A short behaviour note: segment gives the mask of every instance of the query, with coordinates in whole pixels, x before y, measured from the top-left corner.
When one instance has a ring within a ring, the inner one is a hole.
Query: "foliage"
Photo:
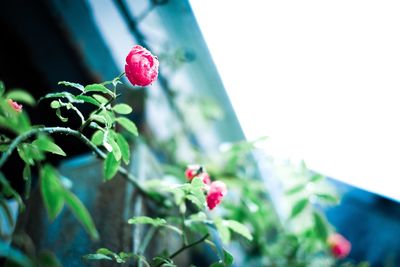
[[[136,187],[141,194],[159,208],[153,211],[154,218],[143,215],[133,217],[126,222],[133,227],[143,229],[144,234],[135,252],[114,252],[106,248],[99,248],[94,253],[83,256],[84,260],[101,260],[112,261],[119,264],[134,260],[140,266],[176,266],[175,257],[183,252],[199,246],[206,246],[215,252],[213,267],[232,266],[235,262],[233,255],[229,252],[233,244],[239,245],[243,251],[243,262],[235,263],[250,266],[337,266],[338,262],[330,253],[327,238],[334,230],[323,214],[321,206],[327,204],[331,205],[338,203],[338,197],[324,181],[324,177],[307,169],[304,163],[292,176],[296,178],[294,183],[287,185],[281,200],[287,206],[279,208],[270,197],[258,173],[252,153],[258,141],[233,143],[221,154],[220,165],[213,160],[200,156],[201,161],[208,162],[211,178],[218,177],[228,185],[229,193],[217,210],[210,212],[207,206],[211,181],[204,180],[205,169],[203,165],[190,179],[184,178],[184,167],[175,161],[164,169],[172,179],[155,179],[139,183],[122,165],[130,162],[130,146],[122,131],[135,138],[138,134],[137,126],[126,116],[132,112],[133,108],[124,103],[115,103],[120,94],[116,91],[122,75],[113,80],[99,84],[82,85],[62,80],[59,85],[69,87],[72,92],[60,92],[47,94],[38,101],[50,100],[50,106],[60,120],[60,126],[52,127],[31,124],[25,110],[18,110],[10,103],[10,99],[29,105],[35,104],[33,97],[21,90],[6,91],[4,85],[0,82],[0,127],[5,130],[0,134],[1,168],[15,150],[24,164],[22,174],[26,187],[25,193],[22,197],[11,185],[8,179],[0,171],[0,202],[10,221],[12,216],[4,203],[10,198],[16,199],[22,211],[31,190],[32,178],[37,171],[42,199],[50,221],[54,220],[66,205],[94,241],[100,237],[89,212],[75,194],[63,184],[58,171],[46,159],[48,152],[61,157],[67,156],[63,149],[55,143],[52,135],[65,134],[90,148],[103,162],[103,176],[105,182],[111,180],[118,172]],[[46,253],[37,258],[32,259],[15,248],[0,244],[0,254],[21,266],[32,266],[40,259],[50,265],[59,266],[52,254]],[[173,250],[168,246],[149,259],[148,252],[151,242],[157,242],[159,238],[176,234],[182,242],[181,246]],[[61,126],[69,120],[67,110],[72,111],[81,119],[77,130]],[[81,111],[82,104],[91,106],[93,110],[86,118]],[[218,204],[225,195],[220,188]],[[88,128],[95,132],[87,137]]]

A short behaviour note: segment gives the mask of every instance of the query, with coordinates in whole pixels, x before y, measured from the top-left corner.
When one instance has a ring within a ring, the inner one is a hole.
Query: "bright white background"
[[[356,1],[348,0],[326,1],[273,1],[191,0],[192,7],[244,131],[249,140],[266,135],[270,137],[268,152],[275,155],[305,160],[309,167],[331,177],[400,201],[400,14],[400,1]]]

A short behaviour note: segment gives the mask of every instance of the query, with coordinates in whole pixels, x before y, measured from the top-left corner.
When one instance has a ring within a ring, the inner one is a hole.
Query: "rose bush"
[[[351,245],[346,239],[336,233],[327,240],[329,225],[323,215],[312,206],[310,199],[318,199],[322,196],[326,199],[335,200],[334,196],[321,192],[312,192],[307,196],[302,195],[293,205],[290,218],[280,223],[260,181],[246,177],[254,167],[248,160],[255,142],[243,142],[230,146],[231,150],[224,153],[228,158],[220,168],[215,167],[208,172],[204,166],[198,165],[180,166],[172,181],[163,178],[140,182],[122,165],[130,162],[130,146],[124,134],[117,130],[117,126],[128,135],[137,136],[138,131],[134,122],[124,116],[132,112],[132,107],[124,103],[116,104],[118,85],[121,81],[122,75],[112,80],[97,84],[84,85],[63,81],[58,84],[72,88],[72,92],[60,92],[47,94],[39,102],[50,100],[50,106],[61,121],[60,126],[50,127],[39,125],[31,125],[26,113],[18,102],[31,105],[35,102],[29,94],[19,91],[6,92],[5,88],[0,81],[0,126],[10,131],[0,134],[1,148],[0,169],[16,150],[24,166],[22,173],[28,193],[31,185],[32,174],[36,169],[39,179],[38,184],[49,219],[54,220],[66,205],[94,241],[100,238],[89,212],[77,197],[64,184],[58,171],[46,161],[46,152],[61,156],[66,156],[65,152],[53,141],[51,135],[60,134],[73,138],[90,148],[103,163],[103,175],[105,183],[118,173],[134,186],[145,201],[153,202],[155,208],[149,217],[144,214],[129,219],[127,223],[134,225],[147,225],[146,232],[141,241],[140,249],[137,253],[127,252],[113,252],[106,248],[99,248],[95,253],[84,256],[88,260],[107,260],[122,264],[133,258],[139,265],[154,266],[176,266],[174,260],[179,254],[200,244],[207,244],[214,251],[218,260],[210,266],[215,267],[232,266],[234,259],[227,249],[231,240],[238,241],[250,262],[257,257],[261,258],[254,266],[311,266],[320,255],[330,260],[331,266],[335,266],[335,259],[346,257],[350,251]],[[147,86],[157,80],[159,63],[157,57],[141,46],[134,46],[126,58],[125,75],[134,86]],[[149,244],[152,239],[166,237],[170,232],[181,237],[181,246],[173,252],[169,245],[150,257]],[[0,171],[0,199],[2,203],[9,198],[15,198],[22,208],[24,204],[22,198]],[[22,257],[27,266],[43,266],[39,258],[25,256],[18,250],[10,247],[8,256],[11,261],[20,262]],[[302,213],[312,223],[311,228],[296,233],[289,228]],[[289,194],[297,194],[309,184],[315,185],[323,179],[307,170],[310,175],[305,182],[289,190]],[[80,126],[75,129],[61,126],[69,119],[62,114],[67,110],[75,112],[81,120]],[[93,109],[89,115],[83,115],[78,104],[89,104]],[[90,137],[86,136],[88,127],[95,132]],[[305,214],[307,209],[311,210],[311,214]],[[334,257],[329,255],[328,247]],[[222,200],[228,197],[230,201]],[[219,180],[212,181],[211,177]],[[20,255],[18,259],[12,257]]]

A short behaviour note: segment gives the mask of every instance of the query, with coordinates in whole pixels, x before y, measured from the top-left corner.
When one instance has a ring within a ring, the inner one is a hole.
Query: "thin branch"
[[[185,250],[197,245],[201,243],[207,239],[209,235],[210,234],[207,234],[203,236],[203,237],[196,241],[187,245],[182,246],[182,247],[175,252],[171,254],[168,258],[172,259],[178,255]],[[163,265],[163,263],[161,263],[156,266],[159,267]]]

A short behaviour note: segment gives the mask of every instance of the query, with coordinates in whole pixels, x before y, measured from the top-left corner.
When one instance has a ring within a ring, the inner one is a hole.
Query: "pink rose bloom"
[[[328,244],[330,247],[331,252],[333,256],[339,259],[345,258],[350,253],[351,249],[351,244],[346,238],[341,235],[337,233],[335,233],[328,238]]]
[[[22,112],[22,107],[24,107],[11,99],[8,99],[8,102],[13,109],[17,112]]]
[[[157,79],[158,75],[158,71],[159,63],[157,57],[152,55],[151,52],[141,46],[136,45],[131,50],[126,58],[125,72],[128,79],[134,86],[146,86],[152,83]]]
[[[220,181],[215,181],[211,183],[207,196],[206,201],[207,199],[207,204],[210,210],[214,209],[218,204],[220,204],[223,198],[226,194],[227,192],[227,188],[224,182]]]

